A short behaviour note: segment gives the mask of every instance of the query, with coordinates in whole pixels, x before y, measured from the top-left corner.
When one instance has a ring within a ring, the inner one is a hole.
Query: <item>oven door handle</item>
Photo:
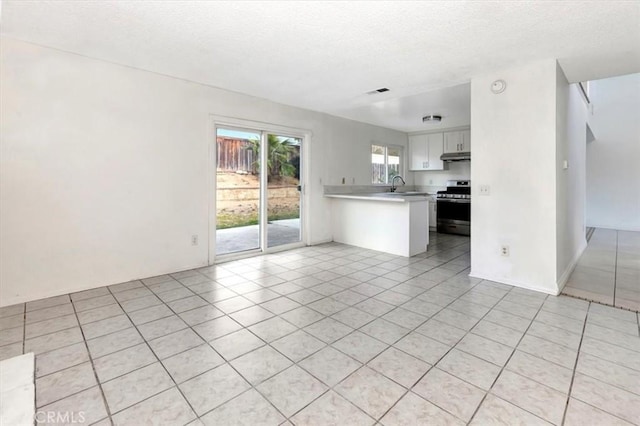
[[[438,201],[436,202],[448,202],[455,203],[470,204],[472,200],[468,199],[448,199],[440,198],[436,200]]]

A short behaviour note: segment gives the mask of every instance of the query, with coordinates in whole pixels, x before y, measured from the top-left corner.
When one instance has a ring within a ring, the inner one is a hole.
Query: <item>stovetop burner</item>
[[[470,181],[447,181],[447,191],[438,191],[436,196],[437,198],[460,199],[471,199],[471,190]]]
[[[467,194],[449,193],[446,191],[438,191],[438,192],[436,196],[438,198],[459,199],[469,199],[471,198],[471,194]]]

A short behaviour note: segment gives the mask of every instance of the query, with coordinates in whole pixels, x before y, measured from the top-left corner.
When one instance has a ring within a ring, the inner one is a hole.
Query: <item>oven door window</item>
[[[457,200],[451,201],[441,200],[437,200],[437,215],[438,219],[451,220],[455,220],[459,221],[470,222],[470,213],[471,203],[466,200],[462,202]]]

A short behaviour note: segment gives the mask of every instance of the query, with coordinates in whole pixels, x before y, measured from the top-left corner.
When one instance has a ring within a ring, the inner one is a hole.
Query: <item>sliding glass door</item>
[[[261,133],[242,129],[218,128],[216,134],[216,154],[217,159],[216,180],[216,255],[221,255],[251,250],[260,248],[260,206],[261,182],[258,172],[258,161],[257,150],[260,143]]]
[[[263,251],[270,248],[302,242],[301,225],[301,196],[302,192],[301,173],[302,138],[248,129],[225,127],[216,127],[216,202],[215,255],[219,256],[251,251]]]
[[[302,139],[280,135],[268,134],[266,143],[268,147],[267,158],[267,171],[267,246],[272,247],[301,242],[301,222],[300,217],[301,205],[300,161]]]

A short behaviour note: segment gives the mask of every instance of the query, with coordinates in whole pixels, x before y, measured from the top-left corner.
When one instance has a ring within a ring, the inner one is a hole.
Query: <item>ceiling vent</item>
[[[384,87],[382,88],[381,88],[367,92],[367,94],[372,95],[387,92],[391,89]]]
[[[438,115],[427,115],[423,117],[422,120],[425,123],[438,123],[442,121],[442,116]]]

